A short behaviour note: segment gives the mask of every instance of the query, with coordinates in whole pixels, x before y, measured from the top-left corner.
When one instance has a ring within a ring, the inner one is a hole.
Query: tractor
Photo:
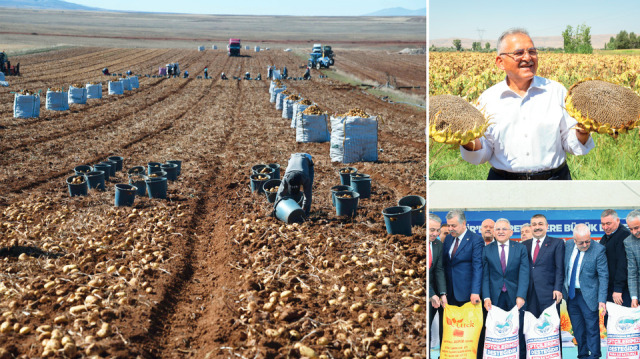
[[[308,65],[309,67],[318,69],[325,68],[329,68],[332,64],[332,59],[320,53],[312,52],[314,53],[310,53],[310,56],[308,60]]]
[[[4,52],[0,52],[0,72],[1,72],[8,76],[19,76],[20,74],[20,64],[14,65],[16,66],[11,66],[11,64],[6,53]]]

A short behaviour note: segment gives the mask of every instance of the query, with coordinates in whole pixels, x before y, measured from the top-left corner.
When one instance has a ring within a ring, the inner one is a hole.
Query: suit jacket
[[[484,247],[484,242],[481,236],[468,229],[460,242],[455,255],[450,259],[449,252],[454,245],[456,239],[449,234],[445,239],[443,249],[443,261],[445,272],[447,291],[447,296],[453,296],[458,302],[468,302],[472,293],[481,295],[482,277],[482,251]]]
[[[431,242],[432,248],[432,264],[429,270],[429,297],[436,295],[440,295],[446,292],[446,286],[444,270],[442,261],[443,253],[443,246],[442,242],[436,239],[434,242]]]
[[[617,230],[610,235],[604,234],[599,243],[605,247],[608,265],[609,280],[608,287],[608,294],[615,292],[621,293],[628,292],[627,263],[627,259],[624,241],[631,233],[627,228],[620,224]]]
[[[598,308],[598,303],[605,303],[607,296],[608,278],[609,280],[607,260],[604,246],[592,240],[590,246],[584,253],[579,272],[580,289],[585,302],[591,311],[596,311]],[[571,256],[575,247],[575,242],[573,240],[566,242],[565,259],[565,272],[564,295],[567,295],[569,287],[571,264]]]
[[[497,304],[504,283],[506,287],[510,305],[515,305],[517,296],[526,299],[529,284],[529,262],[526,249],[524,245],[514,241],[510,241],[508,257],[504,274],[503,275],[500,257],[501,246],[496,240],[490,244],[486,246],[483,252],[483,280],[482,290],[483,298],[490,298],[493,305]]]
[[[554,303],[553,295],[553,291],[557,291],[562,292],[564,281],[564,266],[565,244],[563,239],[546,236],[537,256],[535,265],[531,256],[535,249],[534,245],[537,239],[533,238],[522,242],[527,250],[529,260],[530,274],[529,286],[527,303],[530,302],[530,298],[535,295],[542,308],[546,308]]]
[[[628,281],[630,296],[633,297],[640,298],[640,278],[639,274],[640,266],[640,239],[638,239],[632,235],[629,235],[624,241],[627,258],[628,268]]]

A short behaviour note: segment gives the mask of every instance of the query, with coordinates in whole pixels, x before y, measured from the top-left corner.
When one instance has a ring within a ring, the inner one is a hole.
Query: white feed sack
[[[5,81],[5,74],[2,72],[0,72],[0,81]]]
[[[205,51],[205,46],[198,46],[198,51],[201,51],[199,52],[204,51]]]
[[[87,91],[87,98],[90,99],[101,99],[102,97],[102,84],[100,83],[96,84],[92,84],[88,83],[85,87]]]
[[[306,143],[311,142],[330,142],[330,135],[328,127],[327,114],[315,115],[310,115],[299,112],[298,115],[299,119],[296,125],[296,142]]]
[[[273,90],[275,89],[277,85],[275,81],[271,81],[270,83],[269,90],[269,94],[272,94]]]
[[[127,78],[122,78],[118,80],[123,84],[123,89],[126,91],[131,91],[132,89],[130,80]]]
[[[69,87],[68,96],[68,100],[69,104],[86,104],[87,98],[87,92],[86,88],[79,88],[72,86]]]
[[[483,359],[519,359],[519,313],[517,305],[508,312],[494,305],[488,313],[485,325],[486,331],[483,353]]]
[[[39,117],[40,111],[40,96],[36,94],[37,95],[22,95],[16,93],[14,99],[14,118],[30,118]]]
[[[561,359],[561,349],[559,336],[560,326],[560,319],[555,304],[553,304],[543,311],[539,318],[537,318],[529,312],[525,312],[524,317],[523,331],[525,338],[527,355],[527,359]]]
[[[607,330],[607,352],[606,358],[640,358],[640,308],[630,308],[618,305],[611,302],[606,302],[606,308],[608,315],[608,320],[606,324]]]
[[[353,162],[372,162],[378,160],[378,124],[377,117],[373,116],[366,118],[352,116],[340,117],[335,117],[331,116],[331,133],[330,156],[332,162],[352,163]]]
[[[139,87],[139,81],[137,76],[132,76],[128,77],[132,89],[138,89]]]
[[[68,96],[67,92],[61,91],[60,92],[48,90],[46,94],[46,106],[45,106],[47,110],[58,111],[64,111],[69,109]]]
[[[121,95],[124,93],[124,89],[123,84],[121,81],[110,81],[108,87],[108,94],[111,95]]]
[[[304,105],[299,102],[301,101],[299,101],[295,103],[294,102],[292,115],[291,119],[291,123],[290,127],[292,128],[296,128],[296,126],[297,116],[301,115],[304,110],[311,105]]]
[[[4,87],[8,87],[9,85],[10,84],[6,81],[0,81],[0,86]]]

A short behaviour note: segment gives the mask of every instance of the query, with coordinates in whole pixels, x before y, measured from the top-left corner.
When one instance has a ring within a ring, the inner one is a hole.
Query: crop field
[[[342,114],[356,107],[381,118],[378,127],[379,161],[348,164],[372,177],[372,198],[361,200],[355,218],[337,217],[330,196],[330,187],[340,184],[338,169],[347,165],[329,161],[329,143],[296,143],[294,129],[269,100],[269,81],[235,81],[232,76],[266,74],[268,65],[286,66],[292,76],[302,76],[304,62],[295,54],[281,51],[243,52],[249,56],[229,58],[223,50],[76,48],[12,57],[12,63],[21,62],[21,77],[6,77],[11,86],[0,89],[0,358],[20,357],[199,358],[353,357],[426,358],[426,230],[415,226],[412,236],[387,235],[382,210],[408,195],[426,196],[425,110],[418,107],[388,103],[353,86],[322,77],[313,69],[311,81],[284,80],[289,90],[318,104],[325,112]],[[272,217],[272,207],[264,195],[250,192],[251,166],[262,163],[279,163],[283,173],[290,155],[299,151],[312,154],[316,166],[310,220],[290,226]],[[179,180],[169,183],[167,200],[136,197],[133,207],[114,207],[115,183],[127,183],[126,169],[169,160],[183,160]],[[98,163],[113,155],[124,157],[124,170],[108,181],[106,192],[90,190],[88,196],[70,197],[65,181],[78,165]],[[88,100],[86,105],[71,104],[68,111],[45,110],[45,89],[101,80],[104,98]],[[40,117],[27,119],[12,118],[13,90],[42,90]],[[387,55],[399,83],[413,84],[420,73],[424,74],[424,56]],[[140,88],[118,95],[107,95],[108,78],[100,73],[105,66],[113,73],[139,73]],[[157,74],[158,67],[174,61],[190,73],[189,79],[143,76]],[[362,73],[385,73],[384,65],[361,63]],[[355,63],[357,55],[342,51],[338,55]],[[213,79],[201,79],[205,65]],[[231,80],[219,80],[223,71]]]
[[[429,53],[429,95],[449,94],[460,96],[474,104],[482,92],[505,78],[505,74],[495,66],[495,53]],[[590,78],[607,80],[630,88],[640,94],[640,79],[636,70],[640,64],[640,57],[631,55],[592,54],[594,55],[540,53],[537,75],[557,81],[568,89],[576,82]],[[607,135],[592,133],[596,146],[588,155],[579,156],[568,155],[567,162],[571,168],[573,179],[590,180],[619,180],[640,179],[640,170],[636,162],[640,152],[640,141],[637,128],[621,135],[615,139]],[[435,180],[470,179],[477,180],[486,179],[490,165],[486,163],[478,166],[470,164],[461,159],[458,146],[441,145],[430,140],[429,178]]]

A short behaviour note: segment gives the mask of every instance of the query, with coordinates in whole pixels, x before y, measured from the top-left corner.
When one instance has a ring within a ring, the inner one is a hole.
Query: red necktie
[[[456,240],[451,256],[452,258],[455,254],[458,248],[459,243],[460,239],[457,237],[456,236]]]
[[[429,257],[429,268],[430,268],[432,264],[432,260],[431,245],[430,245],[428,249]]]
[[[533,256],[533,263],[535,264],[539,251],[540,247],[540,240],[538,239],[536,239],[536,245]]]

